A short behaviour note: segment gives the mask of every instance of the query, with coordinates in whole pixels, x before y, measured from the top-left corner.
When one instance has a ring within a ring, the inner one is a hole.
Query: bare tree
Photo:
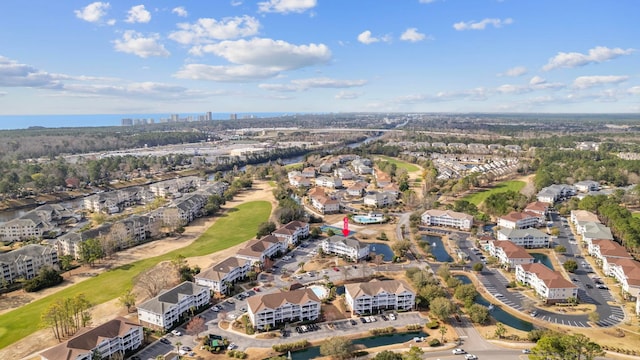
[[[154,297],[158,295],[160,291],[172,285],[175,281],[175,272],[169,264],[162,263],[157,266],[146,271],[137,276],[134,282],[137,286],[144,290],[149,297]]]
[[[200,337],[200,333],[206,330],[206,327],[205,322],[203,318],[199,316],[196,317],[194,317],[191,321],[190,320],[186,327],[186,332],[190,335],[195,335],[199,338]]]

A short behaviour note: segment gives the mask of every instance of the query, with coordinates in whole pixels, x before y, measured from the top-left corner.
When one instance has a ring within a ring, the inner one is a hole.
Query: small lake
[[[507,305],[495,306],[490,312],[490,316],[494,318],[495,320],[513,328],[520,330],[529,332],[534,329],[533,324],[527,321],[522,320],[507,312],[502,309],[501,310],[501,306],[506,306]],[[491,303],[479,294],[475,299],[475,303],[488,307]],[[472,284],[471,280],[466,276],[462,275],[456,275],[456,278],[460,279],[464,284]]]
[[[542,253],[530,253],[536,262],[541,263],[552,270],[555,270],[552,264],[550,259],[546,254]]]
[[[442,237],[438,236],[430,235],[423,235],[421,240],[428,242],[431,247],[431,253],[433,254],[437,261],[444,262],[453,262],[453,258],[449,255],[442,241]]]
[[[394,344],[403,343],[411,340],[415,337],[426,337],[429,335],[424,332],[409,332],[407,333],[402,333],[369,337],[353,340],[353,345],[364,345],[366,348],[384,346]],[[294,360],[306,360],[321,357],[319,345],[291,353],[291,358]]]
[[[377,254],[382,254],[384,257],[384,261],[392,261],[393,259],[394,254],[392,250],[387,244],[375,243],[371,243],[370,246],[370,252]]]

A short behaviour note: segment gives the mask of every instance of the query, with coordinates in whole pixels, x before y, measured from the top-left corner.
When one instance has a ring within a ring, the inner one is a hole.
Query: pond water
[[[554,270],[554,268],[549,257],[546,254],[542,253],[530,253],[534,258],[536,263],[537,262],[541,263],[552,270]]]
[[[448,254],[440,236],[428,235],[423,235],[421,240],[428,242],[431,247],[431,253],[433,254],[437,261],[444,262],[452,262],[453,258]]]
[[[400,343],[403,343],[411,340],[415,337],[426,337],[429,335],[424,332],[410,332],[406,333],[400,333],[388,335],[382,335],[352,340],[354,345],[364,345],[366,348],[383,346]],[[291,353],[291,359],[296,360],[306,360],[321,357],[319,345]]]
[[[534,329],[533,324],[527,321],[520,319],[505,311],[499,306],[495,306],[490,312],[490,316],[494,318],[495,320],[513,328],[520,330],[529,332]],[[475,303],[488,307],[491,303],[479,294],[475,299]],[[462,275],[456,275],[456,278],[460,279],[464,284],[468,284],[472,283],[470,279],[466,276]]]
[[[386,261],[392,261],[393,259],[394,254],[391,248],[386,244],[377,243],[374,243],[370,244],[370,252],[377,254],[381,254],[384,256],[383,260]]]

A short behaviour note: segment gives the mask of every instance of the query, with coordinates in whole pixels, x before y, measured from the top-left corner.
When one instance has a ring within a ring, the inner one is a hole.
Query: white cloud
[[[541,84],[546,83],[546,81],[545,79],[541,77],[536,75],[537,76],[532,77],[529,83],[531,85],[537,85]]]
[[[265,38],[254,38],[250,40],[243,39],[232,41],[223,41],[215,44],[211,44],[198,47],[197,51],[203,53],[210,53],[224,58],[230,62],[236,64],[253,65],[263,67],[271,67],[282,70],[291,70],[328,62],[331,57],[331,52],[327,46],[323,44],[296,45],[280,40],[276,40]]]
[[[272,91],[284,92],[305,91],[311,88],[344,88],[359,87],[364,85],[368,82],[365,80],[342,80],[327,78],[310,78],[306,79],[299,79],[293,80],[288,84],[261,84],[258,86],[262,89]]]
[[[60,86],[60,83],[55,75],[46,72],[29,65],[19,63],[2,56],[0,56],[0,87],[22,87],[55,88]]]
[[[151,20],[151,16],[150,12],[146,10],[144,5],[138,5],[130,8],[127,18],[124,22],[131,23],[147,23]]]
[[[409,28],[404,32],[403,32],[400,38],[400,39],[404,41],[417,42],[427,39],[426,35],[417,31],[417,28]]]
[[[232,0],[230,4],[235,7],[241,5],[242,5],[243,2],[239,0]]]
[[[500,86],[496,89],[498,93],[509,94],[520,94],[530,92],[533,90],[528,86],[516,85],[509,84],[505,84]]]
[[[74,12],[77,17],[85,21],[95,23],[100,22],[105,15],[106,17],[107,11],[110,7],[110,4],[107,2],[94,2],[79,10],[75,10]]]
[[[566,53],[564,52],[560,52],[554,57],[549,59],[548,63],[542,69],[546,71],[558,68],[572,68],[586,65],[592,63],[601,63],[618,57],[624,55],[629,55],[635,51],[634,49],[611,48],[599,46],[589,50],[588,54],[584,54],[575,52]]]
[[[630,78],[627,76],[615,76],[611,75],[609,76],[580,76],[574,80],[573,86],[580,89],[584,89],[602,85],[609,84],[617,84],[625,81]]]
[[[0,93],[0,97],[8,95],[8,93],[3,91],[1,92]]]
[[[259,12],[276,13],[280,13],[284,14],[291,13],[302,13],[310,9],[314,8],[317,4],[317,0],[268,0],[270,1],[259,2],[258,5],[259,9],[258,10]]]
[[[123,35],[122,39],[118,39],[113,42],[115,50],[119,52],[129,53],[144,58],[155,56],[169,57],[170,53],[163,45],[158,42],[159,38],[160,38],[158,34],[151,34],[146,37],[140,33],[128,29]]]
[[[357,92],[340,91],[339,93],[335,95],[335,99],[342,100],[350,100],[359,98],[362,94]]]
[[[188,16],[188,12],[187,11],[183,6],[179,6],[172,9],[172,13],[173,13],[180,17],[186,17]]]
[[[187,64],[173,76],[181,79],[204,80],[222,82],[245,82],[266,79],[276,76],[281,70],[277,68],[262,67],[251,65],[216,66],[201,64]]]
[[[170,33],[169,38],[181,44],[193,44],[208,43],[217,40],[226,40],[250,36],[257,34],[260,27],[259,21],[253,17],[247,15],[240,17],[229,17],[218,20],[211,18],[200,18],[194,24],[185,23],[181,23],[177,25],[180,30]]]
[[[526,67],[522,66],[517,66],[512,68],[511,68],[506,71],[502,73],[499,73],[498,76],[517,77],[525,74],[529,71]]]
[[[500,28],[505,25],[509,25],[513,23],[513,20],[510,18],[505,18],[504,20],[496,18],[486,18],[478,22],[474,21],[464,22],[464,21],[453,24],[454,29],[459,31],[468,30],[484,30],[488,25],[492,25],[496,28]]]
[[[371,31],[367,30],[358,35],[357,40],[362,43],[367,45],[370,44],[378,42],[390,42],[392,38],[388,35],[384,36],[379,38],[370,36],[372,35]]]
[[[419,0],[419,3],[427,4],[435,2],[437,0]]]
[[[640,86],[633,86],[626,91],[629,93],[635,95],[640,95]]]

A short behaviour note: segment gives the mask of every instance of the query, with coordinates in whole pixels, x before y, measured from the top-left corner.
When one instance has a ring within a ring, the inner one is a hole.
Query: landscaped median
[[[150,268],[163,261],[172,259],[179,254],[187,258],[195,256],[207,255],[241,243],[255,237],[259,224],[268,220],[271,212],[271,204],[266,201],[255,201],[242,204],[222,212],[216,222],[191,244],[183,248],[158,256],[118,267],[103,273],[94,278],[86,280],[68,288],[7,313],[0,315],[0,349],[5,347],[35,332],[40,329],[40,317],[45,308],[55,299],[73,297],[81,293],[85,294],[91,303],[95,305],[109,301],[121,295],[124,289],[131,286],[131,280],[138,274]]]

